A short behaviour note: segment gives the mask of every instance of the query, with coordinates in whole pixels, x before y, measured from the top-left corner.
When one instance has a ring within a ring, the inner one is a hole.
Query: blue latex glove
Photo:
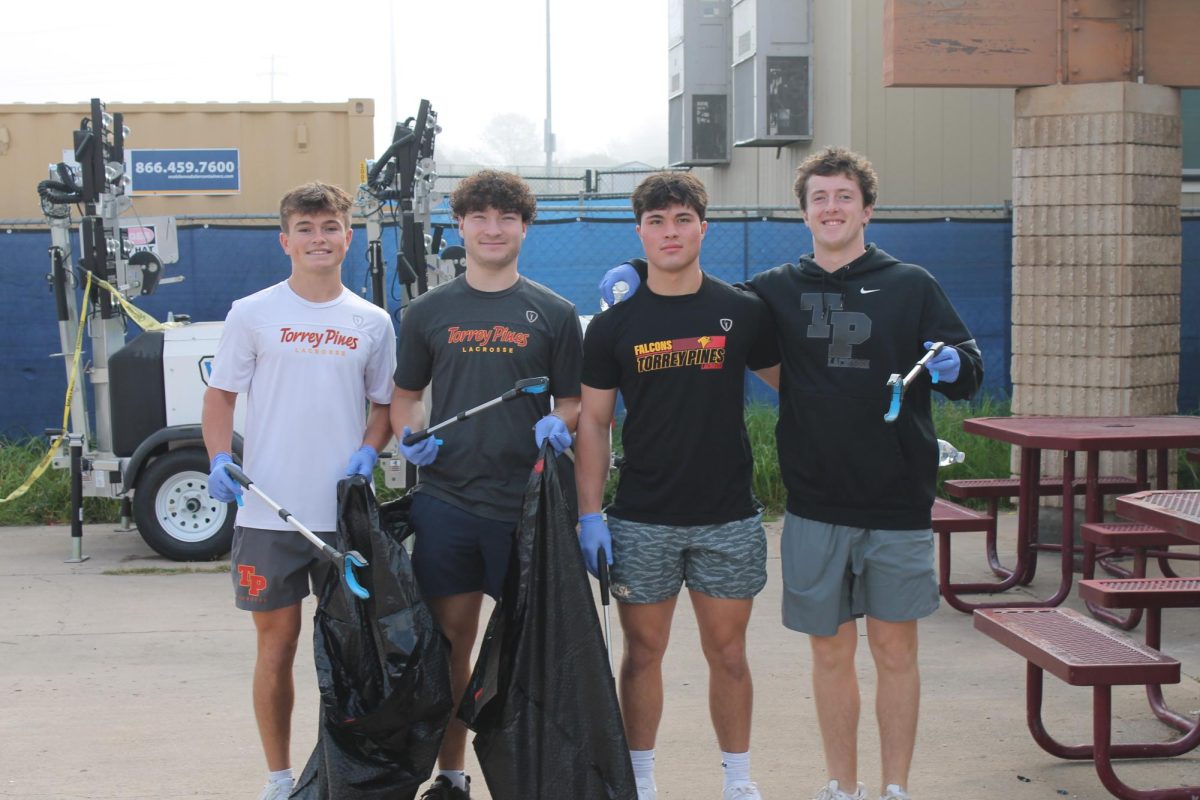
[[[611,567],[612,561],[612,550],[611,535],[603,515],[599,513],[592,513],[581,516],[579,520],[580,526],[579,541],[585,564],[588,571],[593,577],[599,578],[597,553],[599,548],[603,547],[608,563]]]
[[[210,474],[208,484],[209,494],[218,501],[228,503],[236,500],[241,503],[240,499],[243,494],[243,488],[228,474],[223,465],[233,463],[231,455],[225,451],[214,456],[210,465]]]
[[[956,381],[960,373],[961,361],[960,354],[953,346],[945,345],[926,365],[934,383],[952,383]],[[923,344],[927,350],[932,347],[933,341],[927,341]]]
[[[548,414],[535,424],[534,430],[536,446],[540,449],[545,441],[549,440],[556,454],[561,454],[573,444],[571,433],[562,418],[553,414]]]
[[[371,445],[363,445],[360,449],[355,452],[350,458],[346,472],[347,476],[358,474],[368,478],[373,477],[373,469],[378,457],[377,451]]]
[[[613,292],[613,287],[616,283],[624,281],[628,285],[628,289],[624,297],[629,297],[637,291],[641,281],[637,271],[630,263],[626,262],[606,272],[598,287],[602,298],[610,307],[616,303]]]
[[[408,462],[419,467],[424,467],[433,463],[436,458],[441,440],[434,436],[430,436],[411,446],[404,445],[402,439],[412,433],[410,427],[404,426],[399,442],[399,448],[401,453]]]

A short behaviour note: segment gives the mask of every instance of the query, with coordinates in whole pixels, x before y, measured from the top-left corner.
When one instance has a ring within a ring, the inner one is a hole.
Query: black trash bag
[[[636,787],[609,663],[589,581],[579,549],[574,518],[568,515],[555,457],[545,446],[526,487],[523,517],[514,540],[513,556],[501,597],[491,617],[470,684],[460,706],[459,718],[476,733],[474,747],[493,800],[636,800]]]
[[[332,571],[322,589],[314,623],[314,654],[321,697],[319,739],[291,797],[306,800],[411,800],[431,772],[454,704],[449,675],[449,646],[418,591],[409,556],[400,543],[407,534],[408,497],[379,506],[364,477],[356,475],[338,482],[338,550],[358,550],[370,564],[356,573],[372,597],[364,601],[352,595],[341,576]]]

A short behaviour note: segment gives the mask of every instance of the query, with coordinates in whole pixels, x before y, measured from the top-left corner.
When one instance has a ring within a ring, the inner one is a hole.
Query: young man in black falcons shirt
[[[596,574],[599,550],[612,565],[612,591],[617,600],[626,643],[618,681],[622,712],[640,800],[655,800],[654,745],[663,705],[662,667],[678,593],[686,581],[710,674],[710,710],[725,769],[723,800],[762,800],[749,774],[749,744],[753,689],[745,649],[745,635],[754,597],[766,582],[766,546],[759,507],[751,491],[753,461],[743,414],[745,368],[760,369],[776,365],[775,334],[764,302],[704,273],[699,262],[708,199],[702,183],[686,173],[657,173],[646,178],[633,193],[633,206],[648,265],[646,287],[634,297],[593,318],[585,335],[582,404],[577,443],[577,479],[581,517],[580,544],[589,569]],[[606,521],[600,512],[609,459],[609,433],[618,389],[628,410],[622,430],[624,458],[617,494]]]

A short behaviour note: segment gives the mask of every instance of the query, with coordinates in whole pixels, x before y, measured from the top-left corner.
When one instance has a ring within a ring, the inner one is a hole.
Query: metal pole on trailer
[[[83,496],[82,474],[83,438],[81,434],[73,433],[68,436],[70,457],[71,517],[72,556],[63,563],[82,563],[90,558],[82,553]]]

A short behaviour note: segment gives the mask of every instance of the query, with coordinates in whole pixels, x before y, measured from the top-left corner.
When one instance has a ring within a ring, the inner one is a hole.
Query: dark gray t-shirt
[[[496,293],[473,290],[462,276],[417,298],[402,312],[395,382],[399,388],[416,392],[431,383],[430,426],[503,394],[522,378],[545,376],[551,378],[547,393],[522,396],[447,427],[437,434],[443,441],[434,464],[420,469],[418,490],[485,518],[516,522],[520,519],[524,489],[537,454],[532,427],[550,410],[550,398],[579,397],[582,351],[580,324],[573,305],[549,289],[521,276],[511,288]]]

